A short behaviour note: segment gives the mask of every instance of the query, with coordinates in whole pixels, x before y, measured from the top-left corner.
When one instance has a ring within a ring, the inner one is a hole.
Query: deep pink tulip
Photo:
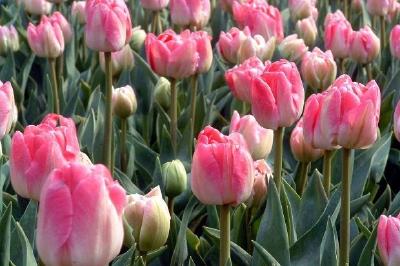
[[[62,54],[65,46],[65,42],[62,30],[58,23],[53,24],[47,16],[42,16],[40,23],[36,26],[31,23],[30,22],[27,31],[27,37],[29,45],[32,50],[36,55],[40,57],[51,58],[56,58]]]
[[[207,32],[203,31],[197,31],[191,33],[191,38],[195,40],[196,44],[196,48],[199,58],[198,67],[197,65],[196,73],[200,74],[203,73],[207,72],[210,68],[212,63],[213,57],[213,53],[211,43],[211,37]]]
[[[346,75],[341,75],[323,94],[315,94],[309,97],[306,103],[304,113],[304,132],[305,140],[315,148],[330,150],[334,149],[340,146],[350,149],[360,149],[369,147],[376,141],[377,137],[381,101],[380,96],[380,90],[375,81],[371,81],[365,86],[359,83],[353,82],[350,77]]]
[[[400,143],[400,101],[399,101],[396,106],[394,114],[394,133],[396,138]]]
[[[377,232],[377,243],[381,259],[385,266],[393,266],[400,265],[400,221],[399,217],[396,217],[381,215],[379,219],[378,227]]]
[[[270,38],[275,36],[277,38],[278,42],[282,40],[284,35],[283,32],[283,23],[280,11],[275,7],[267,4],[266,1],[249,1],[244,3],[234,2],[232,7],[234,20],[241,28],[248,26],[253,36],[257,34],[263,36],[265,40],[269,40]]]
[[[179,79],[185,78],[191,76],[196,72],[199,62],[200,57],[197,51],[197,44],[195,39],[193,39],[189,30],[185,30],[181,34],[177,34],[170,29],[157,36],[151,33],[148,34],[146,38],[145,45],[147,60],[153,71],[161,76]]]
[[[384,16],[388,13],[391,3],[394,0],[367,0],[366,2],[366,6],[367,10],[371,15],[376,16]]]
[[[208,22],[210,17],[211,8],[210,7],[210,0],[170,0],[170,7],[171,19],[172,23],[177,25],[184,26],[193,26],[198,29],[202,29]]]
[[[96,51],[107,52],[114,52],[120,50],[131,40],[132,28],[130,13],[124,1],[125,0],[88,0],[86,3],[86,11],[85,39],[88,47]]]
[[[53,171],[46,182],[41,193],[39,210],[38,214],[36,242],[39,255],[44,264],[49,266],[68,265],[91,266],[101,266],[106,265],[119,254],[122,245],[124,233],[122,217],[126,199],[125,191],[117,182],[113,180],[110,173],[106,167],[102,165],[89,166],[77,163],[70,163]]]
[[[316,0],[289,0],[288,2],[288,6],[292,20],[295,21],[303,19],[308,17],[312,17],[317,11],[315,5],[316,7]]]
[[[85,24],[86,22],[86,15],[85,13],[86,1],[73,1],[71,8],[71,13],[73,17],[75,17],[80,24]]]
[[[11,142],[10,165],[10,173],[12,186],[17,193],[23,197],[39,200],[42,187],[52,170],[62,166],[69,161],[76,161],[80,152],[76,131],[73,120],[59,115],[49,114],[44,119],[38,126],[31,125],[26,127],[23,133],[18,131],[14,134]]]
[[[253,160],[265,159],[271,151],[272,147],[273,139],[273,131],[269,129],[266,129],[259,125],[254,116],[250,115],[246,115],[241,118],[237,111],[234,111],[231,121],[229,133],[237,132],[240,133],[244,138],[247,144],[248,148]]]
[[[254,177],[253,161],[241,134],[237,133],[233,133],[228,136],[223,135],[217,130],[209,126],[199,133],[193,157],[191,173],[191,187],[194,194],[202,203],[213,205],[236,205],[248,199],[251,193],[253,185]]]
[[[335,58],[345,58],[349,56],[350,38],[351,38],[352,30],[351,24],[350,24],[339,9],[334,13],[330,13],[326,16],[324,24],[325,30],[324,34],[325,50],[331,50]]]
[[[355,61],[361,64],[367,64],[371,62],[379,55],[380,49],[380,41],[378,37],[374,33],[369,26],[366,26],[358,31],[354,31],[351,35],[350,42],[350,57]]]
[[[67,43],[71,41],[73,34],[73,32],[71,26],[64,16],[60,13],[61,12],[55,11],[49,18],[50,22],[54,25],[54,23],[58,24],[62,30],[65,43]]]
[[[263,127],[276,130],[279,127],[288,127],[298,120],[302,112],[304,103],[304,89],[300,75],[295,64],[284,59],[282,59],[273,63],[267,63],[264,72],[258,77],[254,78],[252,85],[252,102],[251,100],[253,114],[257,120]]]
[[[393,56],[397,59],[400,59],[400,25],[395,25],[391,31],[390,34],[390,49],[392,56]]]
[[[49,2],[45,0],[22,0],[20,1],[23,6],[24,10],[28,13],[34,15],[45,15],[50,13],[52,8],[52,4]]]
[[[250,103],[251,101],[251,84],[253,79],[258,76],[262,74],[265,67],[261,60],[256,57],[252,57],[243,62],[241,65],[238,65],[230,69],[225,72],[225,79],[228,86],[231,91],[236,98],[242,101]]]
[[[3,84],[0,80],[0,140],[7,134],[8,134],[17,121],[18,111],[15,103],[13,89],[10,82],[6,82]]]
[[[143,8],[148,10],[155,11],[159,11],[163,9],[168,6],[169,2],[169,0],[140,0],[140,3]]]

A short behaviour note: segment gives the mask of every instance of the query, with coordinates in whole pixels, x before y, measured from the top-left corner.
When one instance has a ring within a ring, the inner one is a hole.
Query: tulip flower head
[[[313,46],[315,43],[318,32],[318,31],[315,20],[311,17],[306,18],[301,20],[298,20],[296,24],[296,31],[299,37],[299,38],[303,39],[305,44],[308,46]]]
[[[378,227],[377,232],[377,243],[380,255],[382,261],[385,266],[394,266],[400,264],[400,221],[399,217],[396,217],[381,215],[379,219]]]
[[[46,0],[21,0],[21,2],[23,6],[25,11],[30,14],[35,15],[46,15],[50,13],[53,5],[49,2]]]
[[[358,31],[354,31],[351,36],[350,41],[350,57],[357,62],[361,64],[367,64],[371,62],[379,55],[380,49],[380,41],[378,37],[374,33],[369,26],[366,26]]]
[[[331,50],[335,58],[345,58],[349,56],[350,42],[351,35],[353,31],[351,25],[344,16],[340,10],[338,10],[334,13],[330,13],[326,16],[324,24],[325,29],[324,36],[325,50]]]
[[[153,11],[159,11],[167,7],[169,3],[169,0],[140,0],[140,5],[145,9]]]
[[[73,34],[73,32],[71,26],[64,16],[60,13],[61,12],[55,11],[49,18],[50,22],[53,24],[57,24],[59,25],[61,30],[62,30],[65,43],[69,43],[71,41]]]
[[[170,7],[171,19],[172,23],[181,26],[191,27],[196,27],[197,29],[201,29],[208,23],[211,13],[210,0],[170,0]]]
[[[399,101],[396,106],[394,114],[394,133],[396,138],[400,143],[400,101]]]
[[[0,54],[6,54],[6,53],[11,51],[12,52],[18,51],[20,46],[18,33],[13,25],[8,25],[10,26],[0,26]]]
[[[127,85],[128,86],[121,87],[113,90],[112,97],[112,103],[113,113],[124,120],[136,112],[137,106],[137,102],[135,94],[133,89],[131,86]]]
[[[400,59],[400,25],[395,25],[397,26],[394,26],[390,33],[390,49],[392,56],[393,56],[397,59]]]
[[[288,2],[288,6],[289,10],[292,20],[296,22],[296,21],[309,17],[313,16],[313,14],[318,11],[316,11],[316,0],[289,0]]]
[[[18,112],[14,97],[13,89],[9,81],[3,84],[0,80],[0,140],[7,134],[9,133],[17,121]]]
[[[290,61],[299,62],[300,62],[304,55],[308,50],[308,48],[305,44],[303,39],[301,39],[297,38],[297,34],[292,34],[283,39],[278,48],[282,56]]]
[[[254,161],[254,180],[253,189],[250,197],[246,202],[247,207],[255,208],[259,207],[267,197],[267,193],[268,183],[269,181],[272,177],[272,170],[268,164],[265,160],[256,160],[258,161]]]
[[[390,8],[391,2],[394,0],[367,0],[366,3],[366,7],[368,12],[373,16],[386,16]]]
[[[72,17],[75,17],[80,24],[85,24],[86,22],[86,15],[85,11],[86,5],[86,1],[74,1],[72,2],[71,11]]]

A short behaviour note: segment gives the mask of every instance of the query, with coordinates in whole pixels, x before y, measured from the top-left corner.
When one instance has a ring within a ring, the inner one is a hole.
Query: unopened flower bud
[[[304,40],[304,43],[308,46],[314,46],[318,32],[317,27],[315,21],[311,16],[307,18],[300,20],[298,20],[296,24],[296,31],[300,38]]]
[[[155,87],[154,95],[155,99],[164,109],[168,109],[170,105],[171,95],[171,85],[168,79],[164,78],[165,77],[160,77]]]
[[[113,90],[112,98],[113,108],[113,112],[119,117],[124,119],[135,113],[137,108],[137,103],[135,94],[133,89],[131,86],[127,85],[128,86],[121,87]]]
[[[301,60],[304,54],[308,51],[308,47],[305,44],[303,39],[301,39],[297,38],[297,34],[292,34],[283,39],[279,46],[279,50],[282,56],[288,60],[291,61],[297,62]]]
[[[168,197],[175,197],[179,195],[186,190],[187,184],[187,175],[184,166],[180,160],[174,160],[163,164],[162,168],[162,172],[165,186],[165,192]]]
[[[147,36],[145,31],[139,26],[138,27],[134,27],[132,30],[131,44],[132,48],[136,51],[138,51],[143,47],[146,37]]]

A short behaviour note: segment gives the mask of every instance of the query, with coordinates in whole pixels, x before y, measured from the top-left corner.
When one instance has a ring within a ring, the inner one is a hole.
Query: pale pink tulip
[[[210,0],[170,0],[170,9],[171,19],[172,23],[177,25],[184,26],[190,26],[195,27],[198,29],[202,29],[208,22],[210,17],[211,11],[210,4]]]
[[[287,59],[287,60],[296,62],[300,62],[303,57],[308,50],[308,48],[305,44],[303,39],[299,39],[296,34],[292,34],[283,39],[280,44],[278,48],[282,57]]]
[[[400,143],[400,101],[399,101],[396,106],[394,114],[394,133],[396,138]]]
[[[254,161],[254,182],[252,191],[251,195],[247,201],[246,202],[246,206],[250,207],[251,208],[256,208],[260,206],[266,198],[267,194],[268,183],[269,181],[272,177],[272,170],[265,160],[256,160],[258,161]]]
[[[52,8],[52,4],[49,2],[45,0],[21,0],[21,2],[23,6],[25,11],[30,14],[35,15],[46,15],[50,13]]]
[[[342,59],[348,57],[349,55],[350,40],[352,32],[353,31],[351,25],[344,16],[340,10],[338,10],[334,13],[330,13],[326,16],[324,25],[325,29],[324,37],[325,47],[326,50],[331,50],[335,58],[340,58]]]
[[[71,26],[64,16],[60,13],[61,12],[55,11],[49,18],[50,22],[54,25],[54,23],[58,24],[62,30],[65,43],[67,43],[71,41],[73,34],[73,32]]]
[[[261,61],[269,60],[271,59],[275,50],[276,38],[272,37],[266,42],[264,38],[260,35],[253,36],[249,36],[244,40],[239,49],[238,54],[238,62],[241,63],[245,61],[245,60],[254,56],[258,57]]]
[[[315,20],[311,17],[306,18],[301,20],[298,20],[296,24],[296,31],[299,37],[299,38],[303,39],[305,44],[308,46],[314,46],[318,32],[318,31]]]
[[[86,22],[86,12],[85,14],[86,1],[73,1],[71,9],[71,13],[73,17],[75,17],[80,24],[85,24]]]
[[[400,25],[395,25],[391,31],[390,34],[390,49],[392,56],[393,56],[397,59],[400,59]]]
[[[244,41],[251,36],[250,30],[246,26],[242,31],[237,28],[233,27],[227,32],[221,32],[216,46],[218,53],[223,60],[229,63],[233,64],[237,64],[239,61],[239,50]]]
[[[380,49],[380,41],[378,37],[374,33],[369,26],[366,26],[358,31],[354,31],[351,36],[350,41],[350,57],[355,61],[361,64],[367,64],[371,62],[379,55]]]
[[[143,8],[148,10],[155,11],[159,11],[167,7],[169,3],[169,0],[140,0],[140,3]]]
[[[10,81],[3,84],[0,80],[0,140],[7,134],[9,133],[17,121],[18,111],[15,102],[13,90]]]
[[[10,26],[0,26],[0,54],[6,54],[11,51],[12,52],[18,51],[20,46],[18,33],[13,25],[8,25]]]
[[[210,68],[212,63],[213,57],[213,53],[211,43],[211,37],[207,32],[203,31],[197,31],[191,33],[191,37],[196,43],[196,48],[199,58],[198,67],[197,65],[196,73],[200,74],[203,73],[207,72]]]
[[[316,7],[316,0],[289,0],[288,2],[288,6],[292,20],[295,21],[310,17],[315,13]]]
[[[385,266],[393,266],[400,265],[400,218],[396,217],[381,215],[379,219],[378,227],[377,232],[377,243],[380,255],[382,261]]]
[[[388,11],[389,11],[390,5],[393,0],[367,0],[366,2],[366,6],[367,10],[371,15],[376,16],[383,16],[387,15]]]

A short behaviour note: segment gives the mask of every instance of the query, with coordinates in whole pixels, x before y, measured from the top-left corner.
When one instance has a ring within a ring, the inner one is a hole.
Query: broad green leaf
[[[333,221],[329,218],[326,227],[325,233],[322,240],[321,249],[321,265],[328,266],[336,266],[338,262],[338,255],[339,247],[338,242],[337,235]]]
[[[255,241],[252,241],[254,245],[255,251],[260,255],[263,262],[262,266],[263,265],[279,266],[280,265],[270,253],[266,250],[259,244]]]
[[[38,207],[38,203],[33,200],[31,200],[28,205],[26,209],[19,222],[19,223],[23,230],[31,246],[33,247],[35,242],[35,233],[37,217]]]
[[[374,254],[376,249],[376,245],[377,241],[376,242],[377,232],[377,226],[375,226],[375,227],[363,250],[360,258],[358,264],[358,266],[370,265],[374,265]]]
[[[1,217],[0,222],[0,265],[8,265],[10,261],[10,253],[11,231],[11,227],[12,209],[11,204],[9,204]]]
[[[20,224],[14,220],[13,221],[15,226],[15,230],[17,233],[19,240],[21,249],[19,249],[19,253],[21,260],[22,258],[21,264],[17,264],[17,265],[26,266],[32,266],[37,265],[34,255],[32,247]]]
[[[112,266],[125,266],[130,265],[132,256],[134,256],[135,247],[131,247],[130,249],[121,255],[116,258],[112,264]]]

